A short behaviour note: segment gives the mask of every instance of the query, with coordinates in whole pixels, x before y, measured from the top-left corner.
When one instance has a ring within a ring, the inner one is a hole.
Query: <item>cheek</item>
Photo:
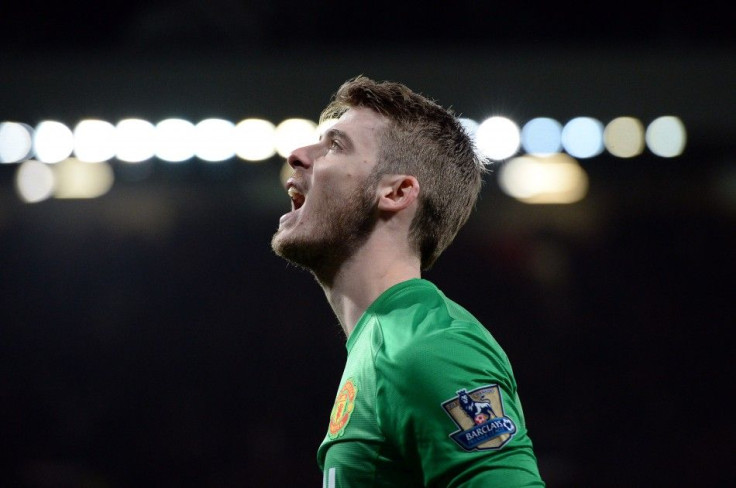
[[[325,172],[324,174],[315,174],[314,187],[310,190],[309,197],[315,196],[314,201],[321,203],[333,203],[342,199],[345,195],[349,194],[350,189],[356,185],[356,180],[350,173],[344,173],[339,175]]]

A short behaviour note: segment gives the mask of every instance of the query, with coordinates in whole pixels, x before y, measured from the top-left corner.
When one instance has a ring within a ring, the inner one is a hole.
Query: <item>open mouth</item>
[[[305,200],[305,196],[294,187],[292,186],[288,188],[288,194],[292,201],[293,210],[297,210],[303,206]]]

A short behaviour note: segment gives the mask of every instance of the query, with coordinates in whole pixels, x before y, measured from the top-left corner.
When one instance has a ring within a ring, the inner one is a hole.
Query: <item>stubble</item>
[[[273,235],[271,243],[274,252],[294,265],[312,272],[322,282],[330,281],[331,277],[348,258],[363,244],[374,227],[377,219],[377,212],[372,185],[367,188],[357,188],[347,199],[326,203],[313,232],[309,236],[298,232],[286,236],[282,231],[278,231]]]

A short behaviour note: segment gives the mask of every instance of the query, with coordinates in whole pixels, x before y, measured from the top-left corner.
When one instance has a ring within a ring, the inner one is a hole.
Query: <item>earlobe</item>
[[[414,203],[418,198],[420,188],[418,181],[414,176],[406,175],[386,175],[379,184],[379,209],[389,211],[398,211],[408,207]]]

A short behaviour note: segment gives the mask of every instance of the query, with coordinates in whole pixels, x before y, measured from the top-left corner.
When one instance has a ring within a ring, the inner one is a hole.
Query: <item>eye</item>
[[[334,138],[330,140],[329,145],[329,150],[332,151],[338,151],[342,149],[341,145],[337,139]]]

